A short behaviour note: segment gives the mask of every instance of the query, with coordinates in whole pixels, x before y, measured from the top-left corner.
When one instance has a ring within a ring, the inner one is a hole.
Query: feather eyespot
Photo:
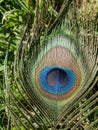
[[[68,41],[68,39],[62,40],[62,36],[60,41],[60,38],[53,40],[51,44],[47,44],[47,48],[44,48],[39,57],[37,61],[38,65],[35,66],[35,71],[33,68],[33,73],[35,72],[35,88],[36,92],[38,92],[40,97],[54,100],[63,100],[67,99],[71,97],[71,95],[75,94],[79,88],[81,80],[81,73],[80,66],[79,66],[75,57],[77,58],[78,57],[76,53],[74,45],[70,42],[72,41]]]

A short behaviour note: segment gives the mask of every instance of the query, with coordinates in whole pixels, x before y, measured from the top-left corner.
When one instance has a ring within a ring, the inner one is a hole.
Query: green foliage
[[[0,128],[1,130],[5,130],[7,127],[7,120],[8,122],[7,116],[5,111],[6,109],[5,105],[4,92],[6,90],[2,89],[5,87],[3,83],[4,79],[4,71],[3,73],[4,67],[4,61],[7,49],[8,51],[9,49],[9,55],[10,55],[8,63],[9,66],[10,64],[10,69],[9,67],[10,72],[8,73],[12,73],[13,70],[12,69],[14,59],[15,51],[16,47],[20,41],[21,36],[23,31],[23,29],[26,25],[26,20],[28,17],[28,15],[32,15],[32,19],[33,21],[34,14],[34,10],[35,10],[33,3],[32,4],[33,6],[30,6],[29,3],[26,2],[21,0],[0,0]],[[31,10],[31,14],[30,12]],[[10,78],[12,78],[11,76]]]

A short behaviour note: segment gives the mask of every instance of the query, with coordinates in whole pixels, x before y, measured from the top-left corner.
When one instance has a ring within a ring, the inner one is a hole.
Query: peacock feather
[[[79,1],[71,0],[67,0],[62,2],[62,6],[58,8],[58,13],[57,17],[50,18],[50,21],[43,22],[43,19],[45,19],[47,13],[44,9],[40,11],[39,2],[36,1],[36,12],[33,25],[32,24],[32,17],[33,16],[29,15],[21,40],[17,48],[15,55],[14,65],[12,74],[14,83],[9,81],[10,76],[9,76],[7,71],[8,51],[5,60],[5,71],[6,85],[6,89],[8,93],[6,97],[7,98],[6,103],[8,109],[7,111],[9,118],[9,129],[13,130],[14,127],[17,130],[53,130],[59,129],[62,130],[89,130],[98,129],[98,81],[97,71],[98,69],[98,32],[98,12],[95,12],[95,14],[82,16],[83,15],[82,8],[82,3],[80,8],[78,7]],[[46,1],[43,1],[43,5],[46,7],[47,6]],[[92,115],[94,120],[89,120]],[[45,26],[47,23],[48,27]]]

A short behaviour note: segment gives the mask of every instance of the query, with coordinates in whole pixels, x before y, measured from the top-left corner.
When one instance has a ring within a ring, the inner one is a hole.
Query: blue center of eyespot
[[[40,82],[43,89],[49,93],[54,94],[60,95],[61,94],[65,94],[67,93],[73,88],[76,81],[76,75],[74,71],[70,69],[66,68],[63,68],[55,66],[48,66],[46,67],[41,71],[40,76]]]

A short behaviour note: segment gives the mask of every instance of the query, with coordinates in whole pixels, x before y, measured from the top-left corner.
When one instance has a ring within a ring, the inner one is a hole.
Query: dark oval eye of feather
[[[53,94],[58,94],[56,95],[64,94],[70,91],[74,86],[76,80],[76,76],[75,72],[69,69],[65,68],[63,68],[55,66],[50,66],[46,67],[41,71],[40,76],[40,80],[42,88],[47,92]]]
[[[53,87],[57,85],[61,85],[62,86],[66,84],[67,76],[66,72],[65,72],[61,69],[57,68],[53,68],[55,69],[50,70],[47,75],[47,81],[49,86]]]

